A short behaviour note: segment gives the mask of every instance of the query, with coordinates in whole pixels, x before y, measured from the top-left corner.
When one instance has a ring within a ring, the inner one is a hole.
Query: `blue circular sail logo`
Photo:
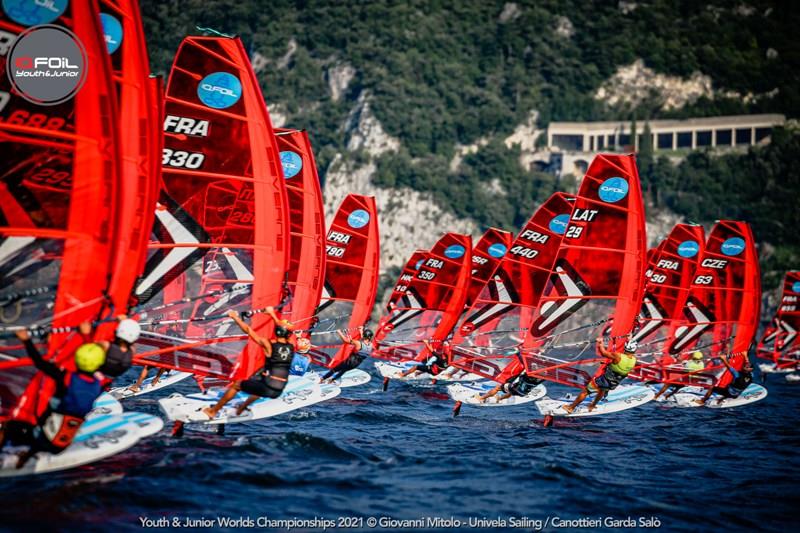
[[[604,181],[599,188],[599,196],[602,201],[609,203],[614,203],[621,200],[627,196],[629,189],[629,184],[624,178],[618,177],[613,177]]]
[[[686,258],[691,258],[697,255],[699,251],[699,244],[695,241],[689,240],[681,243],[678,247],[677,251],[679,256]]]
[[[415,270],[419,270],[420,267],[424,261],[424,259],[419,259],[421,260],[418,260],[415,266]]]
[[[445,249],[444,254],[447,257],[451,259],[456,259],[462,257],[465,253],[465,248],[460,245],[454,244]]]
[[[726,255],[731,256],[738,255],[744,251],[745,247],[745,241],[738,237],[732,237],[723,242],[721,248],[721,252]]]
[[[104,37],[107,47],[108,53],[113,54],[118,50],[122,42],[123,36],[123,29],[120,21],[111,15],[105,13],[101,13],[100,18],[103,30]]]
[[[22,0],[2,0],[3,11],[13,20],[18,23],[27,26],[31,26],[50,23],[54,21],[63,14],[66,9],[68,4],[68,0],[48,0],[44,1]]]
[[[289,179],[295,176],[299,173],[303,166],[302,159],[297,153],[290,151],[283,151],[279,153],[285,179]]]
[[[362,228],[368,224],[370,220],[370,216],[368,212],[362,209],[358,209],[350,213],[347,220],[350,227],[357,229]]]
[[[199,98],[206,106],[216,109],[225,109],[230,107],[237,103],[241,97],[242,93],[242,86],[240,80],[235,76],[226,72],[216,72],[206,76],[198,85],[197,92]]]
[[[548,226],[550,230],[554,233],[559,235],[563,235],[566,231],[569,222],[570,216],[569,214],[560,214],[551,219]]]
[[[488,248],[488,252],[490,256],[497,258],[502,258],[506,254],[507,250],[506,246],[501,243],[495,243]]]
[[[792,287],[792,291],[796,293],[800,293],[800,281],[797,281],[793,283]]]

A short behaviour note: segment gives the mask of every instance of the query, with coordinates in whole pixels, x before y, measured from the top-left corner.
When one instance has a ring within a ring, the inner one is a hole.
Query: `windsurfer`
[[[601,369],[598,375],[593,378],[586,387],[576,398],[571,405],[563,408],[568,413],[572,413],[591,392],[596,392],[596,396],[587,409],[592,412],[596,406],[608,393],[619,385],[636,366],[637,360],[635,353],[638,347],[638,343],[631,339],[626,342],[623,353],[613,352],[605,348],[602,338],[597,338],[597,344],[600,355],[609,360]]]
[[[524,397],[531,393],[535,387],[542,383],[542,379],[532,377],[528,375],[524,369],[519,373],[512,376],[503,383],[501,383],[489,391],[477,397],[482,403],[501,392],[504,393],[497,397],[497,401],[500,402],[513,396]]]
[[[6,444],[29,446],[19,456],[17,468],[22,468],[26,462],[38,452],[60,453],[70,445],[96,400],[102,392],[106,378],[99,370],[106,360],[105,350],[97,343],[88,342],[79,346],[74,354],[76,371],[71,371],[43,358],[31,339],[28,330],[18,330],[16,334],[36,368],[55,382],[56,390],[44,412],[38,418],[36,424],[32,425],[24,422],[8,421],[0,435],[0,449]]]
[[[310,359],[307,354],[312,347],[311,341],[306,337],[298,337],[296,341],[296,349],[294,353],[290,370],[290,374],[301,376],[307,372],[310,364]]]
[[[373,333],[370,329],[361,327],[361,339],[354,340],[351,336],[347,335],[341,330],[337,330],[337,334],[345,344],[349,344],[354,347],[354,352],[345,360],[329,370],[326,374],[322,376],[321,382],[328,383],[338,380],[348,371],[357,368],[367,357],[371,356],[373,349]]]
[[[142,369],[135,383],[128,388],[131,392],[136,392],[140,391],[142,385],[149,373],[150,367],[145,365]],[[149,386],[155,386],[160,380],[163,375],[167,370],[166,368],[158,368],[155,376]],[[167,336],[178,337],[181,333],[173,327],[168,327],[166,332]]]
[[[123,315],[118,317],[119,323],[115,331],[115,337],[112,342],[104,341],[98,342],[106,352],[106,358],[104,363],[100,370],[104,375],[113,378],[119,377],[127,371],[131,366],[133,354],[135,353],[132,345],[138,340],[141,330],[139,323]]]
[[[734,369],[726,356],[722,355],[720,358],[727,370],[731,375],[733,379],[726,387],[710,387],[702,399],[696,401],[697,404],[704,405],[713,394],[717,394],[721,397],[716,403],[720,403],[726,399],[733,399],[738,397],[752,382],[752,373],[753,369],[746,355],[741,372]]]
[[[694,351],[690,359],[684,361],[683,366],[690,376],[699,372],[705,368],[705,364],[703,360],[703,354],[699,351]],[[665,399],[669,399],[677,392],[685,386],[685,385],[666,382],[662,387],[655,395],[654,399],[658,398],[670,389],[669,393],[665,395]]]
[[[260,398],[277,398],[283,391],[288,381],[294,350],[290,340],[294,327],[290,322],[279,318],[272,307],[268,307],[265,312],[275,322],[274,338],[269,341],[259,335],[233,310],[227,314],[241,329],[247,335],[264,350],[265,358],[265,365],[250,379],[234,382],[214,406],[205,408],[202,411],[211,419],[215,418],[220,410],[240,391],[250,394],[249,398],[239,405],[236,410],[237,415],[243,413],[249,406]]]
[[[441,343],[441,348],[434,349],[431,341],[424,340],[423,343],[430,355],[425,361],[420,364],[411,367],[401,373],[398,377],[402,378],[418,372],[425,373],[436,376],[443,372],[449,365],[449,359],[451,352],[451,347],[449,341],[445,341]]]

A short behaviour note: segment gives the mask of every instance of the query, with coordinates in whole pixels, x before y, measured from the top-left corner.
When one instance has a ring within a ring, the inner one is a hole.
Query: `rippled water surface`
[[[275,419],[230,426],[225,435],[187,430],[183,439],[170,438],[168,430],[113,458],[68,472],[0,482],[2,493],[1,527],[46,526],[51,530],[141,530],[140,517],[196,518],[239,517],[302,518],[351,516],[408,519],[453,516],[466,524],[469,517],[544,520],[559,518],[655,517],[665,530],[757,529],[779,531],[793,530],[798,510],[800,385],[787,384],[781,376],[770,376],[768,399],[744,408],[728,410],[666,408],[654,403],[613,416],[561,421],[551,428],[543,428],[533,405],[502,409],[464,407],[455,420],[443,388],[414,388],[394,382],[387,393],[381,392],[377,378],[364,387],[344,389],[340,398]],[[125,402],[128,409],[158,413],[156,397],[146,396]],[[174,390],[192,393],[192,386],[183,382]]]

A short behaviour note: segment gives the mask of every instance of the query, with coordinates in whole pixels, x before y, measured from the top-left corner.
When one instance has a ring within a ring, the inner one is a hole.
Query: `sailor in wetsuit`
[[[370,329],[361,328],[361,338],[357,340],[352,339],[349,335],[346,336],[342,330],[336,330],[343,343],[352,345],[354,349],[349,357],[328,371],[321,379],[321,383],[331,383],[340,379],[348,371],[357,368],[367,357],[371,356],[373,349],[373,333]]]
[[[20,454],[16,468],[22,468],[27,461],[38,452],[60,453],[70,445],[84,421],[86,415],[92,410],[94,402],[102,393],[106,378],[98,370],[105,362],[105,350],[97,343],[84,343],[74,352],[76,371],[71,371],[43,358],[25,329],[15,333],[22,342],[27,354],[37,368],[55,382],[56,389],[47,406],[34,425],[19,421],[8,421],[0,433],[0,448],[7,444],[28,446],[28,450]]]
[[[427,339],[423,343],[429,353],[429,357],[422,363],[411,367],[401,373],[398,377],[402,378],[418,372],[429,374],[433,376],[437,376],[449,367],[449,363],[450,345],[449,341],[444,341],[441,345],[441,349],[435,350]]]
[[[250,338],[264,350],[265,358],[265,366],[249,379],[235,382],[225,393],[215,405],[211,407],[204,408],[203,412],[212,420],[218,413],[240,390],[249,394],[249,398],[237,407],[235,415],[240,415],[253,403],[261,398],[278,398],[287,384],[294,352],[294,347],[289,340],[293,330],[292,323],[278,318],[273,307],[267,307],[266,312],[276,324],[274,331],[274,338],[269,341],[255,333],[252,328],[245,323],[235,311],[231,311],[227,314]]]
[[[601,373],[593,378],[582,392],[576,398],[571,405],[563,408],[568,413],[572,413],[575,409],[591,392],[596,391],[596,396],[588,407],[588,411],[593,411],[599,401],[603,399],[609,391],[615,389],[635,367],[637,363],[635,353],[638,348],[638,343],[634,340],[630,339],[626,342],[623,353],[611,352],[604,347],[602,338],[597,338],[597,344],[600,355],[609,360],[604,367],[601,367]]]
[[[717,394],[721,396],[717,402],[720,403],[726,399],[733,399],[739,397],[747,388],[752,382],[752,374],[753,368],[745,355],[745,360],[741,371],[736,371],[730,364],[726,357],[723,354],[720,358],[727,370],[733,377],[732,381],[725,387],[716,387],[710,388],[702,399],[696,401],[697,404],[704,405],[713,394]]]
[[[294,353],[290,370],[290,374],[300,376],[304,375],[308,370],[311,361],[307,354],[312,347],[312,345],[309,339],[305,337],[298,337],[296,341],[296,349]]]
[[[691,358],[683,362],[684,369],[691,375],[701,371],[705,368],[702,352],[696,351],[692,353]],[[686,385],[668,383],[664,383],[661,389],[655,394],[654,399],[657,399],[669,389],[671,389],[669,393],[663,398],[669,399],[676,393]]]
[[[531,393],[535,387],[542,383],[542,379],[532,377],[528,375],[524,369],[521,372],[511,377],[503,383],[501,383],[489,391],[484,394],[477,397],[482,403],[502,391],[504,393],[496,398],[500,402],[513,396],[524,397]]]
[[[131,366],[134,353],[133,345],[139,338],[141,331],[139,323],[122,315],[115,332],[115,337],[112,342],[104,341],[98,342],[106,351],[106,360],[100,370],[105,376],[112,378],[118,377],[125,373]]]

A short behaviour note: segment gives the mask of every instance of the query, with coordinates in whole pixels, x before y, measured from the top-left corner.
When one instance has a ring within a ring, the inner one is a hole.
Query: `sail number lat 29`
[[[192,170],[199,169],[202,165],[206,156],[201,153],[197,153],[180,150],[173,150],[169,148],[164,148],[163,150],[162,165],[177,168],[184,168]]]

